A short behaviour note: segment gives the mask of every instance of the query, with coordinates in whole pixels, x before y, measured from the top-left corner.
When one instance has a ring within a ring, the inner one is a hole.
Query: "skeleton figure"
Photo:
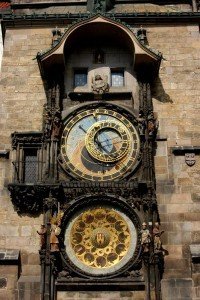
[[[44,249],[46,246],[46,240],[47,230],[44,224],[42,224],[40,230],[37,231],[37,232],[40,236],[40,243],[41,249]]]

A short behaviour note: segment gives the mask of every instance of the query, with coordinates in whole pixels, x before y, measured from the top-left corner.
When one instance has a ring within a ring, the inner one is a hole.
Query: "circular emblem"
[[[132,257],[136,248],[137,240],[136,228],[132,222],[125,214],[118,210],[105,206],[92,207],[79,212],[69,223],[66,228],[65,236],[66,250],[68,256],[77,267],[86,272],[94,275],[105,274],[109,274],[123,267]]]
[[[109,231],[106,228],[102,227],[100,228],[94,229],[91,235],[91,242],[93,246],[93,247],[98,248],[104,248],[109,245],[111,239],[111,235]]]

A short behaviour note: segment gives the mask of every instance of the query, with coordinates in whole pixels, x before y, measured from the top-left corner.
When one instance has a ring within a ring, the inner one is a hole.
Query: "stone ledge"
[[[190,250],[192,258],[193,257],[199,257],[200,259],[200,244],[193,244],[195,245],[190,245]]]
[[[184,155],[186,153],[192,153],[199,154],[200,152],[200,146],[174,146],[176,147],[171,147],[171,150],[174,155]]]
[[[0,249],[0,265],[4,265],[8,264],[19,265],[20,258],[20,254],[19,250],[15,250],[11,249],[13,250]]]

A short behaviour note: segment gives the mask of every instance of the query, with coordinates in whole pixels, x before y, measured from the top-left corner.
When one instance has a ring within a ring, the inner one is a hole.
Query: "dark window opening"
[[[124,70],[120,69],[121,70],[117,69],[119,70],[116,69],[112,69],[114,70],[111,70],[111,86],[116,87],[120,87],[124,86]]]
[[[87,69],[78,69],[80,70],[75,70],[74,73],[74,87],[83,86],[85,86],[87,83]]]
[[[24,149],[24,182],[32,183],[37,181],[37,167],[38,163],[37,158],[37,149],[32,149],[28,148],[30,149]]]

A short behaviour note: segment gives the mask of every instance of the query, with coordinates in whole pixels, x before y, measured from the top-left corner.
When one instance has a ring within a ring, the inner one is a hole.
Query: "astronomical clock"
[[[126,201],[123,197],[131,191],[127,189],[123,191],[123,184],[128,182],[132,178],[133,191],[137,189],[137,181],[134,175],[141,162],[141,141],[136,117],[127,109],[109,103],[93,102],[75,109],[64,118],[60,144],[59,162],[62,174],[70,177],[69,185],[78,184],[79,188],[74,190],[74,197],[70,196],[72,200],[71,205],[66,211],[62,219],[62,229],[61,233],[63,244],[61,255],[67,269],[88,280],[93,284],[97,278],[101,278],[102,284],[106,284],[106,280],[118,276],[137,264],[140,251],[140,219],[138,215]],[[66,198],[68,192],[66,188]]]
[[[38,53],[37,59],[45,84],[47,101],[44,107],[42,132],[16,133],[12,135],[13,148],[16,152],[15,173],[16,183],[9,186],[13,203],[19,213],[37,215],[43,212],[44,219],[39,233],[41,240],[40,258],[41,262],[41,292],[43,299],[56,299],[56,291],[73,290],[146,290],[147,295],[146,299],[150,299],[150,286],[154,286],[157,294],[156,299],[160,299],[160,279],[163,271],[162,244],[159,239],[158,224],[155,230],[157,238],[153,234],[154,225],[159,221],[155,189],[154,155],[155,149],[156,132],[158,125],[153,109],[151,93],[151,83],[157,75],[161,59],[160,54],[145,46],[144,39],[146,32],[143,28],[138,29],[138,37],[126,26],[115,19],[97,14],[70,25],[63,35],[57,28],[54,32],[52,48],[46,52]],[[121,61],[115,58],[121,56]],[[122,40],[121,46],[118,39]],[[82,68],[78,67],[79,61]]]

